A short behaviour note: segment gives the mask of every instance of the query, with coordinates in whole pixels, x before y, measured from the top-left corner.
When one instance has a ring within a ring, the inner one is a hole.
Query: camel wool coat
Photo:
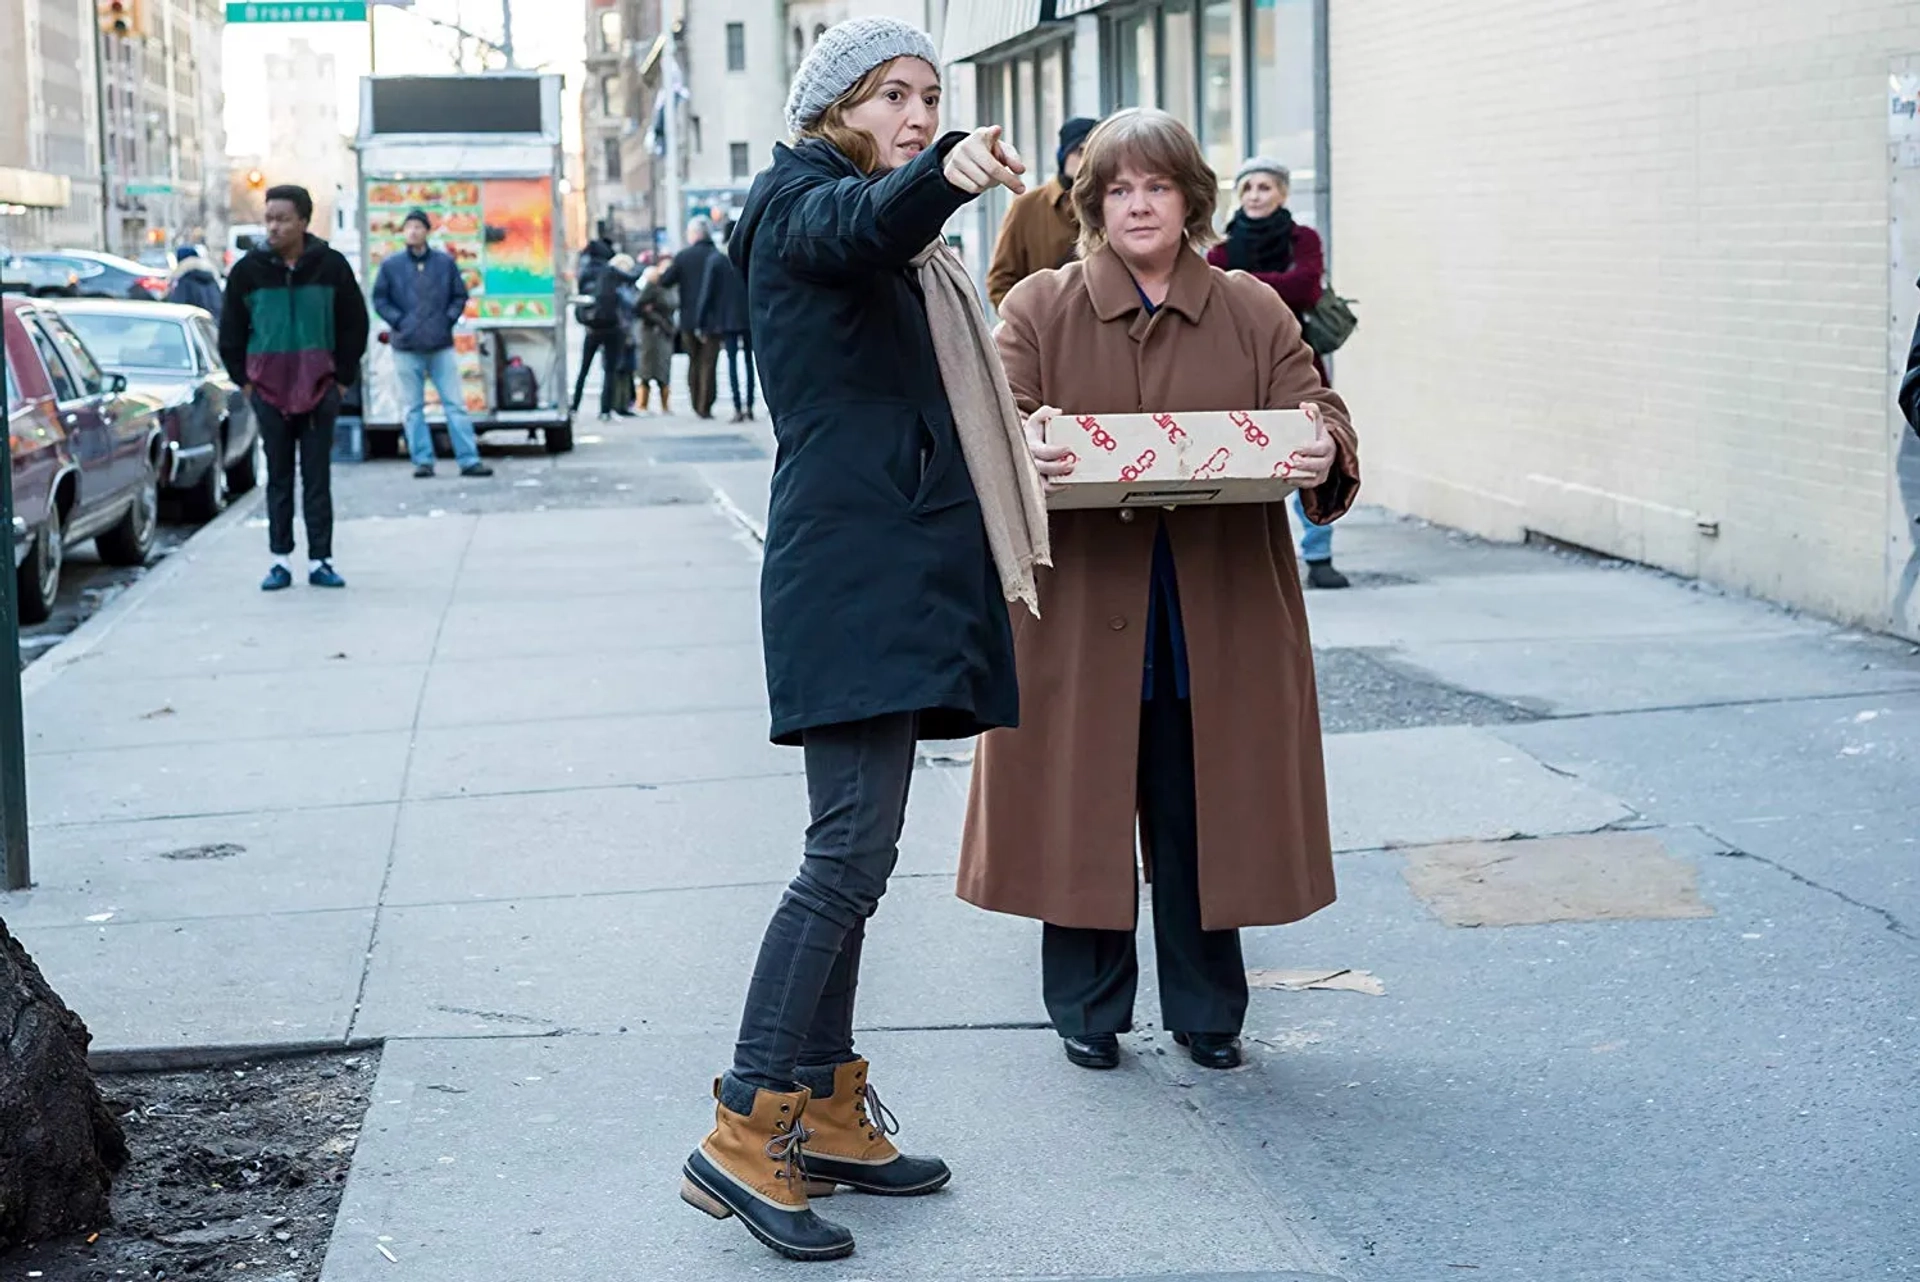
[[[990,731],[978,745],[957,884],[960,897],[980,907],[1073,927],[1131,931],[1137,922],[1136,777],[1152,553],[1159,521],[1165,521],[1173,553],[1190,671],[1202,925],[1209,930],[1293,922],[1329,905],[1335,897],[1318,708],[1308,626],[1284,503],[1170,509],[1062,511],[1051,514],[1054,567],[1040,574],[1041,619],[1013,612],[1021,698],[1019,728]],[[1358,489],[1357,441],[1343,402],[1321,383],[1295,317],[1270,287],[1248,274],[1218,271],[1193,252],[1181,254],[1164,304],[1150,316],[1129,270],[1109,247],[1086,260],[1027,278],[1005,300],[996,339],[1021,411],[1051,404],[1068,414],[1288,408],[1316,401],[1340,450],[1333,476],[1302,499],[1315,522],[1332,521],[1351,507]]]

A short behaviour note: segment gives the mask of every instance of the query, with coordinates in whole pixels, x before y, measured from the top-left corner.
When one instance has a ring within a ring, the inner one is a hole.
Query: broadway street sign
[[[368,6],[365,0],[304,0],[298,2],[275,0],[261,0],[257,2],[240,2],[229,0],[226,6],[227,23],[337,22],[366,21]]]

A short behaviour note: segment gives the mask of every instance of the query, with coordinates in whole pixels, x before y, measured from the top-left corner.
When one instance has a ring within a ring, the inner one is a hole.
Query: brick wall
[[[1887,82],[1890,57],[1920,48],[1920,5],[1900,0],[1333,0],[1331,18],[1334,278],[1358,302],[1363,327],[1337,361],[1336,382],[1356,409],[1370,499],[1498,538],[1533,530],[1846,618],[1886,622],[1889,483]]]

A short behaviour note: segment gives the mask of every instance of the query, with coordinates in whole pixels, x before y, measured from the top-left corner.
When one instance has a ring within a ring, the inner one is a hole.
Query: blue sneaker
[[[284,590],[291,587],[293,583],[293,577],[287,566],[275,564],[270,570],[263,580],[260,586],[263,591],[272,592]]]
[[[309,573],[309,582],[311,586],[325,588],[344,588],[347,582],[334,570],[329,561],[323,561]]]

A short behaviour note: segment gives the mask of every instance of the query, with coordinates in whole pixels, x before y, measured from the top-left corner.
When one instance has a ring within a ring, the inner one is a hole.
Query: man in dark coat
[[[434,445],[424,406],[428,380],[437,389],[460,473],[468,477],[492,476],[492,470],[481,462],[472,420],[466,411],[459,367],[454,351],[454,327],[463,316],[470,295],[453,256],[429,246],[430,218],[424,210],[414,209],[404,220],[405,250],[388,256],[380,265],[372,295],[373,310],[390,326],[389,338],[406,405],[405,428],[417,479],[434,476]]]
[[[720,334],[700,331],[697,327],[703,318],[706,285],[712,260],[721,253],[713,241],[709,219],[698,217],[689,221],[686,231],[687,245],[662,275],[661,285],[679,290],[683,345],[689,355],[689,391],[695,415],[710,420],[717,393],[717,363],[722,341]]]
[[[745,279],[726,254],[713,256],[703,295],[704,310],[695,327],[709,335],[718,335],[724,343],[729,372],[729,381],[734,407],[733,422],[738,423],[752,419],[754,408],[754,360],[751,341]],[[744,358],[744,396],[742,383],[741,358]]]
[[[195,246],[180,246],[175,252],[176,260],[167,297],[167,302],[200,307],[213,317],[217,325],[222,315],[223,290],[210,265]]]
[[[627,254],[619,254],[599,269],[587,317],[587,333],[571,403],[572,410],[578,412],[588,372],[596,353],[600,355],[602,364],[602,388],[599,419],[606,420],[625,407],[619,401],[620,371],[624,357],[628,319],[621,296],[622,289],[633,284],[637,278],[636,262]]]

